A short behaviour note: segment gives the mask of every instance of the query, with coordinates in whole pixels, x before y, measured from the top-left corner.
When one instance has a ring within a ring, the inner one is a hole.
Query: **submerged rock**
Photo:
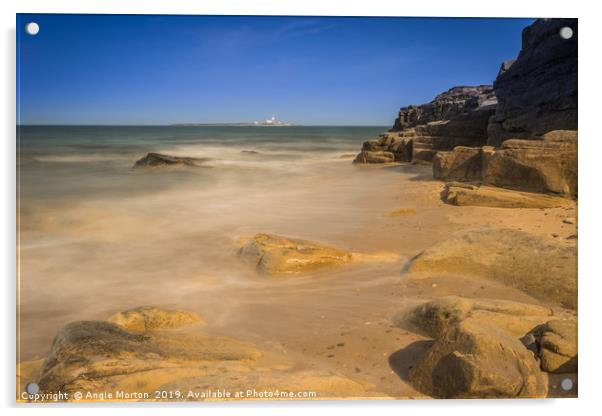
[[[511,229],[478,229],[455,233],[433,245],[416,256],[407,267],[407,271],[417,278],[435,273],[450,277],[454,275],[469,277],[493,279],[523,291],[538,299],[560,303],[564,306],[575,309],[577,305],[577,247],[560,244],[550,239]]]
[[[547,393],[547,376],[540,370],[539,365],[533,354],[515,337],[499,327],[480,318],[468,317],[441,333],[425,355],[409,373],[410,382],[422,391],[439,398],[502,398],[525,397],[545,397]]]
[[[200,166],[211,159],[207,158],[179,157],[156,153],[148,153],[146,156],[136,161],[133,168],[155,167],[175,165],[192,166]]]
[[[448,183],[445,186],[440,198],[446,203],[459,206],[478,206],[504,208],[550,208],[567,206],[572,203],[564,198],[542,194],[509,190],[497,187],[474,185],[462,183]]]
[[[345,265],[351,263],[368,263],[373,262],[378,263],[398,261],[400,256],[392,252],[366,253],[349,252],[336,248],[309,241],[267,234],[258,234],[244,242],[238,251],[238,256],[245,262],[256,268],[259,273],[274,276],[292,275],[324,270]]]
[[[307,241],[266,234],[257,234],[239,249],[238,255],[243,261],[256,267],[260,273],[269,275],[294,274],[339,266],[351,262],[354,258],[354,254],[335,248]]]
[[[108,321],[119,325],[127,330],[136,331],[145,331],[159,329],[171,329],[193,324],[202,323],[201,318],[195,313],[184,311],[170,311],[159,308],[148,306],[144,306],[117,313],[109,318]]]

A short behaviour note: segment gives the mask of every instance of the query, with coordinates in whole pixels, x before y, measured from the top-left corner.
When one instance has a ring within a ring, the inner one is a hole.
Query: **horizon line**
[[[384,127],[392,125],[390,124],[318,124],[304,124],[282,125],[277,125],[273,126],[267,125],[258,125],[248,124],[240,125],[236,123],[182,123],[160,124],[95,124],[91,123],[81,124],[68,124],[62,123],[58,124],[40,123],[16,123],[16,127]]]

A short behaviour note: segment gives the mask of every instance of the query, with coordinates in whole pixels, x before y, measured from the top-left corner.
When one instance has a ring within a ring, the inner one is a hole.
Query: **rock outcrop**
[[[197,314],[186,311],[170,311],[155,307],[149,306],[144,306],[117,313],[109,318],[108,321],[116,324],[130,331],[146,331],[158,329],[173,329],[188,325],[202,323],[201,319]]]
[[[133,168],[149,168],[165,166],[200,166],[209,167],[203,164],[211,159],[207,158],[201,158],[185,157],[173,156],[156,153],[148,153],[146,156],[136,161]]]
[[[377,138],[364,142],[361,152],[354,159],[353,163],[381,163],[404,162],[408,162],[412,160],[412,151],[413,143],[411,138],[406,138],[396,133],[383,133]]]
[[[452,182],[445,185],[441,195],[441,199],[448,204],[459,206],[478,206],[502,208],[550,208],[567,206],[572,203],[565,198],[541,194],[509,190],[496,187],[458,182]]]
[[[578,193],[577,131],[558,130],[546,133],[540,139],[532,140],[513,139],[504,141],[499,149],[488,146],[477,148],[459,147],[447,152],[438,152],[433,159],[433,175],[435,179],[447,181],[458,181],[479,182],[499,187],[533,192],[553,194],[576,200]]]
[[[511,138],[532,139],[554,130],[577,130],[577,91],[578,19],[538,19],[535,23],[525,28],[522,34],[522,48],[516,60],[504,63],[494,83],[495,94],[498,102],[495,113],[488,128],[488,144],[498,147],[504,141]],[[559,35],[562,27],[570,27],[574,35],[569,39],[564,39]]]
[[[376,139],[370,140],[364,143],[361,153],[355,159],[354,163],[373,163],[404,162],[430,162],[435,153],[439,150],[450,150],[457,146],[480,146],[486,144],[488,119],[493,115],[496,102],[492,87],[483,85],[474,87],[455,87],[439,95],[431,102],[418,106],[405,107],[401,109],[393,127],[389,133],[382,134]]]
[[[512,229],[478,229],[455,233],[437,243],[416,256],[407,267],[407,271],[417,279],[426,274],[431,276],[435,273],[452,278],[458,276],[493,279],[523,291],[538,299],[555,302],[569,308],[575,309],[577,305],[577,247],[557,243],[553,240]]]
[[[484,152],[482,181],[491,185],[534,192],[550,193],[576,199],[578,192],[577,131],[554,131],[544,134],[542,140],[522,140],[514,139],[503,142],[501,148],[489,153]]]
[[[480,299],[472,300],[455,297],[449,297],[436,300],[419,306],[408,314],[412,325],[418,327],[436,339],[426,353],[409,372],[409,381],[419,390],[435,397],[445,398],[546,397],[548,378],[541,370],[534,354],[522,344],[517,335],[534,322],[542,322],[549,315],[549,311],[536,305]]]

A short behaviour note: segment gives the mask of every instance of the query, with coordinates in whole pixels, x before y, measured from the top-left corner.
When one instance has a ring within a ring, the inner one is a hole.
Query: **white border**
[[[561,1],[553,0],[528,2],[524,0],[472,1],[465,0],[395,1],[374,0],[358,2],[350,0],[231,0],[209,1],[159,0],[6,0],[1,2],[3,29],[2,79],[4,96],[0,103],[4,132],[1,139],[2,211],[0,226],[2,235],[0,252],[4,283],[2,312],[3,316],[2,369],[0,389],[5,414],[29,414],[40,409],[14,406],[15,249],[15,13],[106,13],[145,14],[242,14],[393,16],[543,17],[579,17],[579,112],[580,148],[579,271],[580,352],[579,399],[551,400],[440,401],[366,402],[351,401],[341,402],[221,403],[172,406],[139,405],[135,406],[110,405],[81,407],[70,406],[47,406],[43,413],[60,415],[85,413],[104,415],[108,412],[131,415],[180,414],[230,414],[243,412],[254,415],[287,413],[293,415],[345,413],[350,415],[371,412],[399,415],[403,413],[423,415],[457,413],[464,415],[503,415],[527,412],[535,414],[560,415],[587,414],[588,409],[596,408],[600,385],[601,309],[602,291],[598,260],[602,247],[597,236],[602,235],[600,205],[602,149],[602,132],[599,123],[600,115],[601,79],[600,28],[602,21],[593,1]]]

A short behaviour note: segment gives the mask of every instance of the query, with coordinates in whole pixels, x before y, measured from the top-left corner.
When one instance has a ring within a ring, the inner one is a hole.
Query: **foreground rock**
[[[188,325],[202,323],[201,319],[198,315],[191,312],[183,311],[170,311],[159,308],[148,306],[144,306],[117,313],[109,318],[108,321],[116,324],[130,331],[146,331],[158,329],[173,329]]]
[[[133,168],[157,167],[166,166],[201,166],[210,159],[206,158],[179,157],[156,153],[148,153],[146,156],[136,161]]]
[[[406,326],[424,333],[434,338],[438,338],[453,326],[468,318],[477,319],[497,326],[517,337],[521,337],[539,325],[549,320],[552,315],[551,309],[543,306],[510,301],[489,299],[470,299],[457,296],[448,296],[424,303],[408,311],[403,311],[395,317],[395,323],[399,326]]]
[[[516,60],[504,64],[494,83],[495,93],[499,102],[488,129],[488,144],[499,147],[503,141],[512,138],[520,138],[529,139],[539,137],[547,132],[555,130],[577,130],[578,78],[578,19],[538,19],[535,23],[525,28],[522,34],[522,48]],[[573,36],[569,39],[563,39],[559,34],[561,27],[570,27],[573,31]]]
[[[550,318],[551,311],[547,308],[536,305],[488,299],[470,299],[454,296],[450,296],[427,302],[400,314],[396,319],[398,326],[415,328],[436,339],[434,343],[409,373],[409,381],[420,390],[433,396],[442,398],[545,397],[547,393],[547,377],[540,369],[534,354],[519,341],[519,337]]]
[[[573,321],[563,320],[552,320],[536,328],[522,340],[531,340],[531,344],[527,343],[527,347],[535,351],[541,362],[541,368],[545,371],[555,373],[575,373],[578,369],[577,323]]]
[[[364,262],[375,261],[379,262],[396,260],[398,257],[389,253],[375,254],[352,253],[335,248],[304,240],[266,234],[258,234],[245,242],[238,252],[239,257],[245,262],[256,268],[259,273],[272,276],[297,274],[323,270],[344,265],[353,262]]]
[[[227,337],[203,335],[193,330],[172,329],[181,325],[183,316],[193,317],[185,312],[173,311],[169,312],[156,308],[136,308],[116,315],[133,319],[116,319],[141,331],[140,316],[144,318],[144,332],[129,330],[112,322],[96,321],[78,321],[65,325],[57,334],[47,359],[20,363],[18,367],[17,380],[21,393],[29,382],[37,382],[44,393],[61,392],[71,393],[82,392],[86,394],[77,401],[148,401],[173,399],[182,400],[211,400],[268,399],[271,397],[233,396],[236,392],[252,390],[273,392],[277,390],[292,392],[305,391],[315,392],[318,396],[294,398],[299,399],[364,397],[368,386],[331,371],[296,369],[287,358],[268,352],[260,352],[253,345]],[[180,392],[181,396],[155,396],[156,391]],[[211,395],[206,392],[219,390],[231,393],[229,397]]]
[[[511,229],[479,229],[455,233],[437,243],[416,256],[407,267],[407,271],[415,278],[437,274],[450,277],[457,276],[493,279],[523,291],[538,299],[555,302],[569,308],[575,309],[577,305],[577,249],[573,246],[562,245],[552,240]]]
[[[568,206],[570,203],[567,199],[559,197],[542,194],[514,191],[496,187],[475,185],[464,183],[453,182],[445,185],[444,189],[441,195],[441,199],[448,204],[459,206],[478,206],[504,208],[550,208]]]
[[[153,370],[199,365],[205,362],[242,361],[258,359],[261,355],[253,346],[230,338],[189,334],[162,332],[141,333],[128,331],[116,324],[102,321],[77,321],[66,325],[60,331],[53,342],[51,350],[41,370],[39,384],[42,391],[53,391],[96,390],[105,385],[119,382],[121,377],[135,373],[146,372]]]
[[[499,327],[480,319],[469,317],[448,329],[438,338],[417,365],[410,371],[409,378],[412,384],[422,391],[439,398],[486,398],[545,397],[547,393],[547,376],[542,373],[534,356],[518,339]]]

